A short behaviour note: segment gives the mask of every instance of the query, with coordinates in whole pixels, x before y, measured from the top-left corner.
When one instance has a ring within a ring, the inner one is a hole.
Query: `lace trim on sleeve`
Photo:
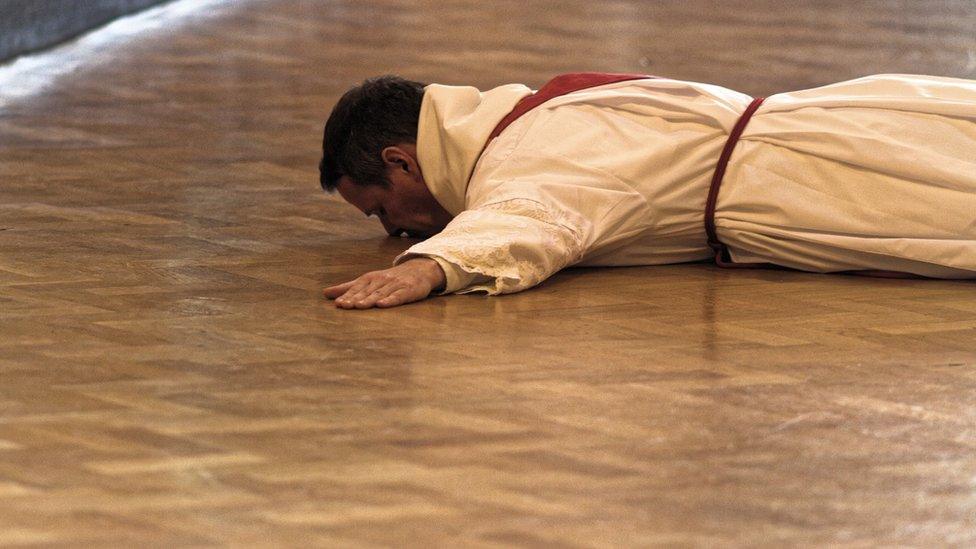
[[[493,294],[518,292],[538,284],[559,270],[581,259],[583,251],[581,228],[575,226],[569,217],[541,203],[528,199],[511,199],[481,206],[461,213],[438,235],[407,250],[396,261],[417,255],[437,256],[457,266],[467,273],[484,275],[489,280],[463,288],[461,293],[480,290]]]

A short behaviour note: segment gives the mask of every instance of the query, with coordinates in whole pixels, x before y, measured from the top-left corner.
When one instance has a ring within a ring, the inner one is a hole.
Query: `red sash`
[[[499,122],[489,136],[486,142],[486,146],[514,121],[532,109],[551,99],[584,89],[626,81],[657,78],[650,75],[606,73],[570,73],[555,77],[534,93],[521,99],[515,106],[512,111]]]
[[[767,263],[733,263],[727,248],[718,238],[714,220],[715,210],[718,194],[730,157],[749,120],[766,98],[757,96],[740,116],[728,137],[720,156],[712,177],[705,207],[705,225],[708,246],[715,252],[714,259],[717,266],[725,268],[782,268],[782,267]]]

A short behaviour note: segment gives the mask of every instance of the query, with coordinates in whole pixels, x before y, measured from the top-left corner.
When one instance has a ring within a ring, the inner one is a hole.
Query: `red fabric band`
[[[555,77],[534,93],[520,100],[509,114],[498,123],[489,136],[486,142],[486,146],[515,120],[534,108],[551,99],[585,89],[626,81],[657,78],[649,75],[610,73],[570,73]]]
[[[730,258],[727,262],[723,257],[727,252],[727,248],[718,240],[714,219],[717,197],[731,155],[749,120],[766,98],[757,96],[740,116],[727,139],[712,178],[706,203],[705,214],[705,227],[709,246],[715,253],[715,262],[720,266],[743,266],[746,264],[732,264]],[[749,266],[758,266],[753,263]]]

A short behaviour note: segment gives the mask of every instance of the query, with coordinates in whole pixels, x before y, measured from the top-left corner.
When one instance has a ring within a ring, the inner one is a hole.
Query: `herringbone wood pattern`
[[[320,287],[387,264],[409,241],[383,238],[381,227],[317,188],[315,168],[322,121],[340,92],[365,76],[392,71],[423,80],[489,86],[514,80],[537,85],[555,73],[572,70],[639,71],[712,82],[760,95],[884,71],[976,76],[976,5],[964,0],[937,2],[834,1],[789,5],[771,0],[726,3],[557,0],[552,2],[273,1],[224,3],[212,14],[98,49],[97,57],[35,95],[0,100],[0,545],[571,546],[964,546],[976,544],[976,286],[966,282],[873,279],[773,271],[728,272],[706,265],[567,271],[528,293],[498,298],[456,295],[387,311],[341,311],[320,299]]]

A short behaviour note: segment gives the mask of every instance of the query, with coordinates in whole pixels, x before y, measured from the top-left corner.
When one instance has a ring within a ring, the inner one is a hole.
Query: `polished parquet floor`
[[[243,546],[972,547],[976,542],[976,286],[969,282],[876,279],[776,271],[723,271],[707,264],[565,271],[532,291],[504,297],[451,296],[390,310],[344,311],[321,299],[320,288],[386,264],[411,241],[384,238],[381,226],[318,188],[316,167],[323,119],[341,92],[366,76],[392,71],[421,80],[489,86],[515,81],[537,86],[556,73],[580,70],[638,71],[720,84],[754,94],[767,94],[887,71],[976,78],[976,4],[968,0],[913,2],[854,0],[793,3],[770,0],[728,2],[381,0],[203,2],[187,0],[142,17],[143,31],[110,26],[114,39],[85,38],[31,63],[0,68],[0,546]]]

